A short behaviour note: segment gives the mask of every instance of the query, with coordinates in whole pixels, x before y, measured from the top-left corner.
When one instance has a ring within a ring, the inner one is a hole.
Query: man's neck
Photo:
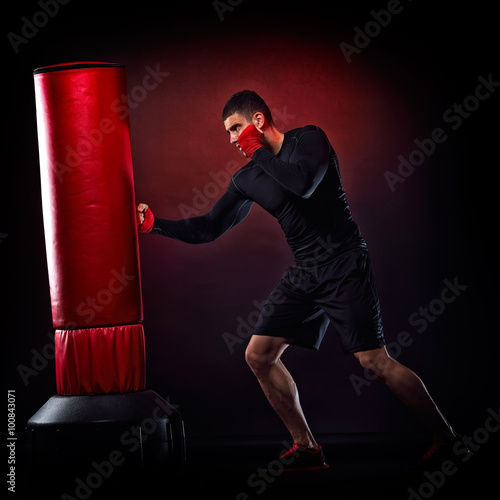
[[[284,134],[277,130],[278,129],[271,124],[264,134],[265,138],[265,144],[266,148],[276,155],[278,154],[282,146],[284,139]]]

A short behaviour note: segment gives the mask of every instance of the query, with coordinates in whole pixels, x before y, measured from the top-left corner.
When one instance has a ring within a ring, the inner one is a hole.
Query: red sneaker
[[[273,472],[281,471],[285,472],[290,471],[311,471],[324,470],[329,468],[329,466],[325,461],[321,445],[316,448],[318,449],[313,450],[306,448],[296,443],[295,442],[289,450],[282,454],[278,460],[274,460],[267,465],[267,468],[262,468],[259,470]]]
[[[462,439],[460,435],[458,435],[450,441],[442,444],[434,442],[430,448],[426,452],[421,459],[421,466],[424,470],[428,470],[440,468],[445,460],[453,460],[460,455],[461,462],[465,462],[473,457],[473,452]]]

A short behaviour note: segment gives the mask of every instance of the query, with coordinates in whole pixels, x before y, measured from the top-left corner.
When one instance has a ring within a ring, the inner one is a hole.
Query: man
[[[176,221],[155,218],[148,206],[142,203],[137,206],[139,230],[161,235],[191,243],[206,243],[214,240],[239,223],[247,216],[254,201],[260,205],[278,220],[294,255],[296,265],[288,270],[264,306],[246,351],[246,361],[256,376],[267,398],[291,434],[295,445],[281,457],[286,470],[318,470],[327,468],[321,447],[315,440],[302,411],[295,382],[280,358],[289,344],[318,349],[330,320],[338,333],[344,352],[355,356],[363,367],[373,372],[406,404],[418,414],[433,432],[435,442],[426,456],[438,455],[444,450],[450,450],[459,438],[438,409],[421,381],[413,372],[390,357],[386,349],[374,276],[365,241],[351,215],[340,178],[337,156],[324,133],[319,127],[311,125],[281,133],[275,126],[268,106],[255,92],[246,90],[234,94],[225,105],[222,120],[231,141],[250,161],[233,176],[226,192],[204,216]]]

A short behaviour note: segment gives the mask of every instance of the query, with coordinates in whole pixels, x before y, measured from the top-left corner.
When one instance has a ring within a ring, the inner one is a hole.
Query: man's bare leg
[[[310,430],[302,410],[296,385],[292,377],[279,358],[290,343],[289,339],[276,337],[254,335],[251,338],[246,351],[246,361],[256,376],[268,400],[291,434],[294,442],[307,448],[316,448],[317,444]]]
[[[304,416],[300,403],[297,388],[292,377],[280,360],[281,355],[291,342],[287,338],[282,338],[253,335],[247,348],[246,357],[247,362],[256,376],[268,400],[291,434],[295,442],[305,447],[317,447],[316,442]],[[384,346],[376,349],[354,353],[363,367],[373,372],[398,396],[400,400],[413,410],[433,432],[435,442],[441,444],[448,442],[457,435],[440,411],[432,399],[420,378],[412,371],[389,356]]]
[[[450,441],[457,435],[440,411],[432,399],[420,378],[412,371],[389,356],[385,347],[381,347],[373,350],[358,352],[354,354],[363,367],[371,371],[381,379],[396,395],[399,399],[413,410],[433,432],[435,442],[440,445]]]

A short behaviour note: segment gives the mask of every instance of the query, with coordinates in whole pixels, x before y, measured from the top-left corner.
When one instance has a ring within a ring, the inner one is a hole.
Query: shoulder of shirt
[[[301,127],[287,131],[285,134],[288,135],[293,138],[299,138],[303,135],[312,132],[320,132],[324,134],[324,133],[321,128],[315,125],[310,124],[303,127]]]
[[[318,138],[328,144],[329,148],[333,150],[329,140],[325,132],[318,126],[310,124],[303,127],[290,130],[284,134],[289,134],[289,142],[293,144],[293,143],[298,144],[301,139],[307,140],[306,137],[314,138],[314,137]]]
[[[246,197],[246,194],[241,190],[236,181],[240,175],[246,172],[257,166],[254,162],[255,161],[250,161],[236,172],[235,173],[232,177],[230,183],[239,193]]]

